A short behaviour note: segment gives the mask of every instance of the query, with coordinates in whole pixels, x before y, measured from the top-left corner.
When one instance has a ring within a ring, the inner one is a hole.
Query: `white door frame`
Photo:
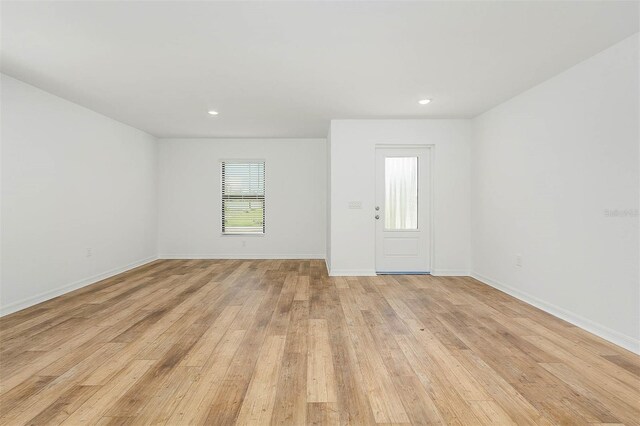
[[[375,144],[375,150],[382,149],[414,149],[418,148],[427,149],[429,152],[428,172],[429,176],[429,185],[428,189],[429,195],[429,205],[427,213],[429,218],[429,225],[428,237],[430,248],[429,252],[430,274],[433,274],[435,267],[435,222],[434,218],[435,204],[435,189],[434,179],[435,175],[434,171],[435,157],[435,144]],[[377,249],[375,245],[378,242],[374,242],[374,258],[376,257]],[[375,177],[378,174],[377,163],[374,170]],[[374,220],[373,225],[374,236],[376,232],[376,224]],[[374,185],[374,195],[377,189]],[[374,159],[378,156],[374,154]],[[377,264],[375,268],[377,270]]]

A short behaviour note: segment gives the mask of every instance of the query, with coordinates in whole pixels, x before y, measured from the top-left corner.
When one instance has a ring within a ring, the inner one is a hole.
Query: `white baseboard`
[[[331,269],[329,272],[329,276],[376,276],[375,270],[368,270],[348,269]]]
[[[471,276],[468,270],[445,269],[434,269],[431,273],[432,275],[437,276]]]
[[[313,260],[317,259],[320,260],[325,259],[325,254],[161,254],[157,257],[160,259],[209,259],[213,260],[218,259],[256,260],[265,259],[281,260],[288,259]]]
[[[154,256],[136,261],[121,267],[115,268],[105,272],[89,277],[77,281],[21,300],[12,303],[5,306],[0,306],[0,317],[7,315],[62,295],[86,286],[111,277],[135,268],[151,262],[158,259]]]
[[[640,355],[640,340],[631,337],[565,309],[516,289],[500,282],[477,273],[471,273],[472,277],[488,285],[504,292],[514,297],[538,308],[602,338],[612,343]]]

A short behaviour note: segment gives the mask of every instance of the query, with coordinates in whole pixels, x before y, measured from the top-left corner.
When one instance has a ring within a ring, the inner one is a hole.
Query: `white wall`
[[[639,178],[638,39],[636,35],[474,119],[475,135],[472,154],[472,217],[473,273],[480,279],[623,346],[638,351],[640,334],[639,249]],[[606,211],[625,211],[623,217],[608,217]],[[515,266],[517,254],[522,255],[522,267]]]
[[[325,258],[326,143],[325,139],[160,139],[159,144],[159,255],[165,258]],[[221,235],[220,161],[224,159],[264,159],[266,179],[266,234],[262,236],[239,236]]]
[[[331,125],[331,164],[331,231],[330,263],[332,275],[371,275],[375,273],[375,251],[374,214],[375,192],[374,184],[375,172],[375,146],[381,144],[434,144],[434,225],[433,236],[435,244],[432,273],[444,275],[467,275],[470,267],[470,184],[469,177],[470,141],[471,137],[469,120],[332,120]],[[362,201],[362,209],[348,209],[349,201]]]
[[[326,265],[328,272],[331,268],[331,197],[331,180],[329,177],[331,173],[331,123],[329,123],[329,129],[326,144],[326,179],[327,187],[325,199],[326,205],[326,212],[325,249],[325,259]]]
[[[153,259],[156,251],[155,139],[151,136],[2,74],[1,113],[2,170],[1,259],[0,313],[4,314],[18,310]],[[92,256],[87,258],[87,249],[91,249]]]

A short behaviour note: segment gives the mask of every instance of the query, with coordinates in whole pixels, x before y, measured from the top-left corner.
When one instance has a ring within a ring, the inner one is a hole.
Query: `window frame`
[[[267,212],[267,173],[266,160],[262,158],[227,158],[219,160],[220,192],[220,213],[221,215],[219,223],[221,235],[227,237],[264,237],[267,232],[266,220]],[[262,232],[229,232],[224,230],[224,221],[225,217],[224,212],[224,204],[225,196],[223,192],[224,188],[224,183],[223,171],[225,163],[245,163],[249,164],[256,163],[263,163],[264,179],[263,183],[264,189],[263,200],[263,217]]]

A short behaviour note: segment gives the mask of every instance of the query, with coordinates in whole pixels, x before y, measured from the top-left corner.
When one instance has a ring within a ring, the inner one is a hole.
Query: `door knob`
[[[375,215],[375,219],[378,220],[380,216],[379,215]]]

